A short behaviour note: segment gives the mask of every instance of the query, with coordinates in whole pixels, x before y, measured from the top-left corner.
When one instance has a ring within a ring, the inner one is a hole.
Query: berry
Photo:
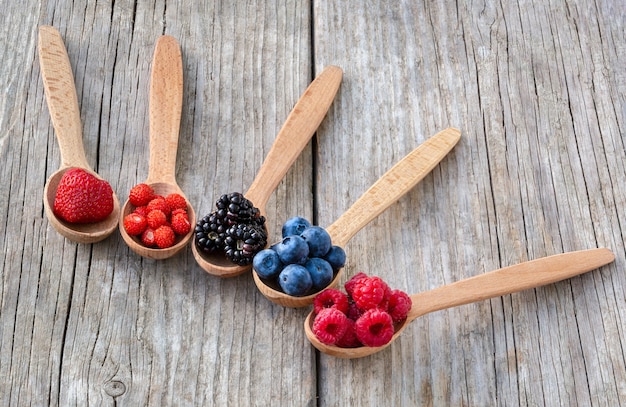
[[[351,297],[352,297],[353,290],[359,280],[363,278],[368,278],[368,277],[365,273],[361,272],[359,272],[344,284],[344,288],[345,288],[347,294]]]
[[[136,236],[141,235],[148,225],[146,218],[139,214],[133,212],[125,216],[123,220],[123,225],[127,233],[132,236]]]
[[[327,254],[331,247],[331,238],[327,231],[323,228],[319,226],[311,226],[303,231],[300,236],[304,239],[309,247],[309,257],[322,257]]]
[[[217,214],[218,218],[225,220],[229,225],[242,224],[249,224],[264,225],[265,221],[264,217],[260,215],[260,210],[252,205],[254,204],[238,192],[233,192],[233,193],[222,195],[216,202]]]
[[[56,216],[70,223],[93,223],[101,221],[107,218],[113,210],[113,191],[109,183],[80,168],[70,168],[63,175],[58,185],[53,206],[53,211]]]
[[[354,348],[362,346],[362,343],[358,339],[356,335],[355,325],[355,321],[348,318],[348,326],[343,336],[336,342],[336,346],[344,348]]]
[[[167,216],[169,216],[171,212],[171,209],[167,203],[164,197],[156,195],[147,205],[147,207],[149,211],[156,210],[160,210]]]
[[[289,219],[283,224],[282,229],[282,238],[289,236],[294,235],[300,235],[306,228],[311,227],[310,222],[304,218],[300,217],[294,217]]]
[[[309,254],[309,247],[306,242],[301,236],[293,235],[284,238],[281,242],[276,245],[275,249],[281,261],[285,264],[304,264],[306,261]]]
[[[325,308],[319,313],[315,317],[312,328],[313,332],[322,343],[333,345],[337,343],[345,334],[349,326],[348,318],[339,310],[332,308]]]
[[[150,227],[156,230],[159,226],[165,225],[167,222],[167,217],[165,213],[161,210],[157,209],[153,209],[148,213],[147,218],[147,222]]]
[[[133,212],[142,216],[146,219],[149,212],[147,205],[145,205],[143,206],[136,207],[134,211]]]
[[[150,248],[155,246],[156,245],[155,238],[155,230],[149,227],[144,230],[144,231],[141,236],[141,241],[143,245]]]
[[[346,260],[346,254],[343,248],[336,246],[332,246],[328,252],[323,258],[330,264],[334,271],[337,271],[343,267],[344,267]]]
[[[187,215],[186,211],[178,212],[181,209],[178,209],[172,212],[171,221],[171,226],[174,231],[177,235],[186,235],[191,229],[191,224]]]
[[[320,290],[327,287],[332,280],[333,276],[333,270],[330,264],[326,260],[319,258],[315,257],[313,258],[309,258],[304,265],[310,274],[312,281],[314,290]]]
[[[406,319],[408,313],[412,306],[412,301],[409,295],[404,292],[400,290],[393,290],[389,299],[388,304],[388,309],[387,311],[391,316],[394,322],[400,322]]]
[[[279,283],[282,289],[286,294],[294,296],[301,296],[306,294],[312,287],[312,282],[310,274],[305,267],[297,264],[289,264],[279,273]]]
[[[153,188],[149,185],[144,183],[140,183],[132,187],[129,194],[129,202],[136,207],[143,206],[147,205],[154,196],[154,192]]]
[[[224,240],[224,253],[232,262],[242,266],[251,264],[254,256],[267,245],[267,234],[264,228],[251,224],[238,224],[230,227],[226,232],[226,236]]]
[[[158,248],[164,249],[173,246],[175,242],[175,234],[172,228],[166,225],[162,225],[157,228],[154,232],[154,241]]]
[[[367,310],[378,307],[385,297],[385,294],[388,289],[388,285],[383,280],[378,277],[366,277],[358,280],[355,285],[352,291],[352,298],[360,309]]]
[[[253,267],[256,272],[261,278],[268,279],[273,279],[277,277],[282,269],[283,269],[284,265],[280,260],[277,253],[271,249],[265,249],[260,251],[254,256],[253,261]]]
[[[173,193],[168,195],[165,197],[166,202],[171,209],[172,211],[178,209],[182,209],[186,210],[187,208],[187,203],[184,197],[181,195],[177,193]]]
[[[389,343],[394,333],[394,329],[392,317],[387,312],[374,308],[372,308],[364,313],[355,323],[356,336],[361,343],[367,346],[374,347],[382,346]]]
[[[228,225],[223,223],[223,221],[218,217],[215,211],[210,214],[202,218],[197,224],[194,230],[196,247],[202,251],[207,253],[211,253],[223,250],[224,246],[224,241],[226,237],[226,230],[228,229]]]
[[[315,296],[313,305],[314,307],[314,313],[319,314],[323,308],[333,308],[337,309],[343,313],[348,314],[349,304],[347,295],[338,289],[331,288],[325,290],[321,292]]]
[[[350,319],[356,321],[362,314],[363,316],[364,311],[359,308],[353,301],[349,302],[349,306],[347,314]]]

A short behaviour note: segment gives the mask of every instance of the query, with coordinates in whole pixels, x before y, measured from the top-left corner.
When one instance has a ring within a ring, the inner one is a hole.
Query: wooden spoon
[[[123,226],[123,217],[134,211],[135,207],[128,200],[123,206],[120,217],[120,232],[125,241],[132,250],[142,256],[154,259],[164,259],[173,256],[185,247],[193,235],[193,226],[196,222],[194,209],[175,180],[176,160],[181,114],[182,109],[183,83],[182,57],[179,45],[173,37],[165,35],[158,39],[153,56],[149,103],[150,137],[149,165],[148,176],[145,182],[153,188],[156,194],[164,196],[173,193],[177,193],[183,196],[187,201],[189,220],[192,226],[191,231],[182,237],[177,237],[176,243],[171,247],[162,249],[158,248],[151,248],[144,246],[138,238],[128,235]]]
[[[509,294],[524,290],[538,287],[566,279],[598,268],[614,261],[615,256],[609,249],[602,248],[570,252],[542,258],[507,267],[469,278],[425,292],[411,295],[412,307],[406,320],[397,327],[391,341],[383,346],[377,347],[342,348],[335,346],[327,345],[319,341],[312,330],[314,316],[312,311],[307,317],[304,324],[305,333],[310,342],[320,351],[329,355],[341,358],[358,358],[367,356],[380,351],[396,340],[409,323],[418,317],[436,311]]]
[[[59,32],[53,26],[40,26],[38,39],[39,58],[45,93],[50,115],[60,148],[61,158],[61,167],[47,179],[44,189],[44,205],[46,216],[53,227],[66,238],[79,243],[92,243],[100,241],[107,237],[117,228],[120,209],[120,203],[115,193],[113,193],[114,207],[112,213],[104,220],[96,223],[86,224],[80,224],[70,223],[56,217],[53,211],[55,197],[59,182],[66,171],[71,168],[80,168],[102,179],[89,165],[85,155],[82,138],[82,127],[74,79],[66,48]]]
[[[346,212],[326,229],[331,237],[333,245],[344,247],[355,234],[410,190],[428,174],[448,153],[457,143],[460,138],[460,131],[453,128],[448,128],[436,134],[411,152],[389,170],[358,199]],[[264,296],[274,303],[288,307],[304,307],[312,304],[317,293],[299,297],[289,295],[283,292],[276,283],[260,278],[256,271],[253,271],[254,280],[258,288]],[[340,268],[327,288],[334,287],[338,282],[344,270]]]
[[[339,67],[329,65],[307,88],[292,110],[278,134],[257,175],[248,190],[244,195],[248,199],[259,209],[262,215],[266,216],[266,205],[271,195],[311,138],[325,116],[337,92],[341,82],[343,73]],[[196,245],[192,243],[192,251],[197,262],[203,270],[210,274],[221,277],[233,277],[244,273],[250,270],[252,266],[240,266],[232,262],[222,253],[207,254],[197,249]]]

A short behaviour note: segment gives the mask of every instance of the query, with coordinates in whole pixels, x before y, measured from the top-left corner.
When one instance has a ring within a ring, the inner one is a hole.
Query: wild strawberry
[[[191,229],[191,224],[189,220],[188,216],[186,212],[182,213],[178,212],[180,213],[173,214],[171,218],[171,224],[172,228],[176,234],[181,235],[186,235]]]
[[[187,209],[187,203],[185,199],[182,195],[175,193],[173,193],[166,196],[165,199],[171,210],[180,209]]]
[[[171,209],[167,203],[164,197],[157,195],[150,201],[147,205],[149,211],[156,210],[156,209],[160,210],[167,216],[169,216],[171,212]]]
[[[147,216],[147,222],[150,227],[156,230],[158,227],[163,225],[167,223],[167,217],[164,212],[158,209],[155,209],[150,211]]]
[[[148,225],[146,218],[134,212],[125,216],[123,221],[123,225],[127,233],[132,236],[137,236],[142,234]]]
[[[152,187],[144,183],[139,184],[131,188],[129,195],[129,202],[136,207],[143,206],[147,205],[154,196],[154,191]]]
[[[144,231],[141,236],[141,241],[145,247],[153,247],[156,245],[155,240],[155,230],[149,227],[144,230]]]
[[[71,168],[65,172],[58,185],[53,208],[55,215],[64,220],[71,223],[93,223],[101,221],[107,218],[113,210],[113,191],[109,183],[80,168]]]
[[[177,214],[183,214],[188,217],[188,214],[186,208],[184,209],[180,209],[180,208],[178,209],[173,209],[171,213],[171,215],[172,217],[176,215]]]
[[[147,205],[143,205],[145,206],[140,206],[135,208],[134,213],[138,214],[144,217],[146,219],[149,212]]]
[[[154,235],[154,240],[158,248],[167,248],[173,246],[175,242],[175,234],[172,228],[166,225],[162,225],[155,230]]]

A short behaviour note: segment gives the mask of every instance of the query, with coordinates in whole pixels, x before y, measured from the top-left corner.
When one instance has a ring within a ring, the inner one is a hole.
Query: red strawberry
[[[157,195],[148,203],[147,207],[149,211],[155,210],[157,209],[163,211],[163,213],[167,216],[169,216],[171,212],[171,209],[167,203],[164,197]]]
[[[132,236],[142,235],[148,224],[146,218],[139,214],[133,212],[125,216],[123,222],[124,227],[127,233]]]
[[[156,209],[150,211],[147,216],[147,222],[150,227],[156,230],[158,227],[167,223],[167,218],[165,214],[160,210]]]
[[[154,247],[155,245],[155,230],[149,227],[144,230],[141,236],[141,242],[147,247]]]
[[[172,228],[166,225],[159,226],[154,232],[154,240],[157,246],[162,249],[170,247],[174,245],[175,239],[175,234]]]
[[[186,235],[191,229],[191,225],[188,216],[186,212],[182,213],[177,213],[172,215],[171,220],[171,225],[175,233],[179,235]]]
[[[129,202],[136,207],[143,206],[147,205],[154,196],[154,191],[152,187],[144,183],[139,184],[131,188],[129,195]]]
[[[101,221],[107,218],[113,210],[113,191],[109,183],[80,168],[71,168],[65,172],[59,183],[56,193],[53,209],[54,214],[64,220],[71,223],[93,223]]]
[[[165,197],[166,201],[171,209],[173,210],[178,209],[182,209],[186,210],[187,208],[187,204],[185,199],[182,195],[175,193],[171,193],[173,194],[170,194]]]

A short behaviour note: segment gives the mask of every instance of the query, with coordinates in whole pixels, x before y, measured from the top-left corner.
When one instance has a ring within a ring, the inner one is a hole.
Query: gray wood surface
[[[0,275],[0,405],[294,405],[440,405],[607,406],[626,405],[626,289],[624,237],[626,233],[626,75],[626,11],[621,1],[520,2],[322,1],[143,2],[124,0],[89,2],[0,0],[0,48],[4,57],[0,69],[0,245],[3,250]],[[415,321],[392,347],[371,357],[349,361],[317,354],[305,338],[302,324],[309,309],[287,309],[271,304],[257,291],[250,274],[222,280],[199,269],[189,249],[171,259],[154,262],[131,253],[117,233],[100,243],[82,246],[66,240],[49,225],[43,213],[42,194],[45,181],[59,166],[59,152],[44,96],[37,53],[37,26],[54,25],[65,39],[76,81],[87,159],[125,201],[130,187],[148,176],[148,87],[154,42],[163,33],[175,36],[182,46],[185,86],[176,180],[202,217],[221,193],[247,190],[286,116],[310,81],[325,65],[338,65],[345,71],[342,86],[316,137],[284,179],[268,204],[268,219],[275,238],[282,222],[293,215],[306,216],[322,226],[329,225],[393,164],[435,132],[450,126],[462,130],[461,141],[429,176],[350,241],[345,279],[360,271],[381,276],[396,288],[417,292],[519,262],[571,250],[608,246],[617,256],[613,264],[558,284],[434,313]]]

